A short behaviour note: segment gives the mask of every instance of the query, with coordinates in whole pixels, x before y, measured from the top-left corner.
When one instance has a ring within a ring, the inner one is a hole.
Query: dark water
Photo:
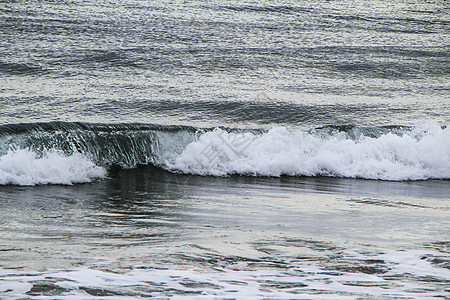
[[[449,244],[450,240],[450,97],[450,9],[446,1],[190,1],[0,1],[0,299],[31,298],[133,298],[142,297],[177,298],[299,299],[410,298],[450,298]]]

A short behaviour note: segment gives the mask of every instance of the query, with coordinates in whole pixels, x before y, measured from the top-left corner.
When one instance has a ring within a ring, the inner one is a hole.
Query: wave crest
[[[71,185],[77,183],[86,183],[98,178],[105,178],[107,171],[102,167],[96,166],[95,164],[78,152],[68,156],[60,151],[47,151],[40,157],[34,152],[28,149],[21,149],[19,150],[10,150],[4,155],[0,157],[0,185],[10,185],[8,184],[27,186],[31,186],[43,184],[58,184]]]
[[[173,172],[200,175],[225,176],[232,175],[269,176],[321,176],[389,180],[450,179],[450,128],[430,124],[415,127],[395,126],[373,127],[361,127],[350,125],[338,126],[334,125],[305,131],[280,127],[267,131],[218,128],[204,129],[182,126],[167,126],[147,124],[93,124],[56,122],[50,123],[21,124],[0,126],[0,184],[34,185],[39,184],[70,184],[89,181],[106,176],[106,170],[113,165],[129,168],[149,164]]]
[[[348,132],[335,131],[326,133],[322,130],[311,132],[275,128],[261,135],[256,135],[249,133],[230,133],[220,129],[216,129],[201,136],[199,140],[188,145],[175,162],[169,165],[171,170],[194,174],[221,176],[236,174],[260,176],[331,176],[353,178],[392,180],[419,180],[435,178],[450,179],[450,129],[432,126],[425,129],[420,127],[400,133],[389,132],[373,137],[362,134],[353,139]]]

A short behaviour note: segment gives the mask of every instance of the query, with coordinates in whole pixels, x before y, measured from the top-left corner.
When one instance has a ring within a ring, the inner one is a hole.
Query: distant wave
[[[86,182],[105,177],[109,167],[115,165],[125,168],[132,168],[142,164],[150,164],[172,172],[199,175],[224,176],[233,175],[260,176],[326,176],[400,181],[405,180],[450,179],[450,129],[436,124],[425,124],[414,127],[401,126],[361,127],[351,125],[339,126],[327,126],[306,131],[279,127],[268,130],[246,130],[223,128],[203,129],[185,126],[168,126],[148,124],[98,124],[55,122],[7,125],[0,126],[0,185],[70,184]]]

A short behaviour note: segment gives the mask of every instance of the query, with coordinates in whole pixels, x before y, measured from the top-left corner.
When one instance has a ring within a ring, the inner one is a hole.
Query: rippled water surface
[[[2,1],[0,28],[1,39],[0,55],[2,123],[50,120],[104,122],[133,122],[216,126],[220,125],[257,127],[279,125],[306,127],[340,123],[353,123],[363,125],[412,125],[419,120],[434,119],[449,121],[449,9],[445,2],[397,1],[277,1],[273,2],[229,1],[195,1],[184,3],[161,1],[60,1],[38,1],[16,2]]]

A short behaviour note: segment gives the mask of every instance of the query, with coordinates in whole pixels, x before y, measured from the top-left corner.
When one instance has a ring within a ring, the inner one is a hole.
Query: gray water
[[[117,170],[108,181],[71,186],[3,187],[0,200],[2,236],[0,258],[0,290],[5,298],[40,296],[50,298],[128,297],[195,298],[310,298],[352,299],[360,297],[409,298],[447,297],[449,277],[448,236],[449,221],[448,182],[367,182],[363,180],[317,178],[210,178],[175,175],[146,167],[130,170]]]
[[[444,1],[293,1],[215,1],[211,2],[195,1],[185,3],[160,1],[65,1],[61,2],[43,1],[1,1],[0,54],[2,124],[42,121],[134,122],[204,126],[255,127],[284,125],[292,127],[309,128],[326,124],[388,125],[415,125],[417,121],[435,119],[448,123],[450,114],[449,89],[449,8]]]
[[[143,1],[0,1],[0,299],[178,298],[295,299],[421,299],[450,297],[450,173],[450,128],[450,8],[445,1]]]

